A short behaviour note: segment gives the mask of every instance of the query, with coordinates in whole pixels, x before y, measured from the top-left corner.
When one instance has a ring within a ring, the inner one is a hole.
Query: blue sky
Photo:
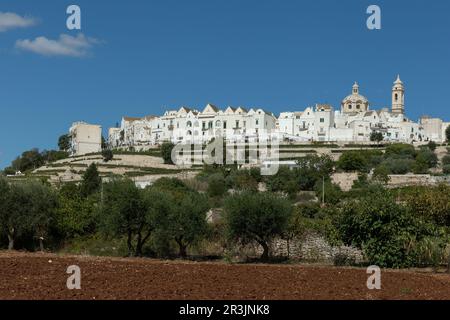
[[[262,107],[274,112],[300,110],[315,103],[329,103],[338,108],[342,98],[350,94],[353,81],[358,81],[362,94],[368,97],[373,107],[380,108],[390,105],[390,90],[398,72],[406,86],[406,112],[414,121],[424,114],[450,119],[448,99],[450,80],[450,2],[445,0],[387,1],[343,0],[285,1],[267,0],[160,0],[156,1],[132,0],[125,1],[1,0],[0,13],[13,13],[31,23],[2,31],[0,25],[0,169],[23,151],[35,147],[42,149],[56,148],[57,137],[66,132],[73,121],[81,120],[101,124],[104,130],[118,122],[123,115],[136,116],[162,113],[164,109],[185,106],[203,108],[208,102],[222,107],[231,106]],[[39,37],[48,45],[60,45],[65,40],[80,40],[81,44],[71,52],[48,54],[34,40]],[[82,31],[71,31],[66,28],[66,8],[71,4],[78,4],[82,11]],[[366,8],[372,4],[380,5],[382,12],[382,30],[369,31],[366,26]]]

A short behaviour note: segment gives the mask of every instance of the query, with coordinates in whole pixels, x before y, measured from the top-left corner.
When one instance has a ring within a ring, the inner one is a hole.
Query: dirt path
[[[136,259],[103,258],[0,252],[0,299],[238,299],[309,299],[450,299],[450,276],[419,273],[404,271],[382,271],[382,290],[372,291],[366,288],[367,275],[364,269],[322,267],[294,265],[232,265],[220,263],[201,263]],[[66,286],[68,275],[66,271],[69,265],[77,265],[82,269],[81,290],[68,290]]]

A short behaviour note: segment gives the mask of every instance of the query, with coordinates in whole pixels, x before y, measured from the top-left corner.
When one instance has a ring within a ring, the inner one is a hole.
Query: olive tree
[[[255,241],[264,249],[261,258],[263,260],[267,260],[269,256],[269,245],[271,240],[278,236],[281,237],[286,230],[292,214],[292,206],[289,201],[285,198],[272,193],[254,193],[249,191],[233,195],[226,199],[225,205],[227,232],[230,239],[245,244]]]

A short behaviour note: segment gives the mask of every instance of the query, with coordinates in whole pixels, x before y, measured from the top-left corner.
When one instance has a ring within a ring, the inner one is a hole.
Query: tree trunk
[[[142,237],[140,233],[139,233],[137,237],[137,243],[135,252],[135,256],[138,257],[142,256],[142,246],[143,248]]]
[[[269,247],[267,243],[263,241],[260,241],[259,243],[263,248],[263,254],[261,256],[261,260],[263,261],[267,261],[269,258]]]
[[[131,232],[128,232],[127,241],[128,252],[128,256],[132,256],[133,254],[132,237],[132,236]]]
[[[43,239],[41,236],[39,239],[40,251],[43,252],[44,252],[44,246]]]
[[[290,240],[289,238],[285,241],[287,241],[287,257],[289,260],[290,256]]]
[[[180,245],[180,250],[179,252],[181,257],[184,259],[187,257],[187,246],[185,245],[180,244],[179,247]]]
[[[183,242],[181,238],[177,238],[179,239],[175,239],[175,240],[179,246],[179,254],[181,258],[185,259],[187,256],[187,245],[183,244]]]
[[[14,248],[14,237],[9,234],[8,235],[8,239],[9,241],[8,246],[8,250],[13,250]]]

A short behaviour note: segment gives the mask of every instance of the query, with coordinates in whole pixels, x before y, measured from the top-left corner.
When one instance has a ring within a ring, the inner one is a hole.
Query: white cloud
[[[49,39],[43,36],[35,38],[34,40],[17,40],[15,46],[20,49],[46,56],[58,56],[81,57],[88,55],[92,46],[99,43],[99,41],[93,38],[87,37],[83,34],[79,33],[76,37],[64,34],[63,34],[56,40]]]
[[[35,19],[28,17],[24,17],[20,16],[15,13],[7,12],[0,12],[0,32],[4,32],[11,29],[18,28],[23,28],[35,25],[37,21]]]

